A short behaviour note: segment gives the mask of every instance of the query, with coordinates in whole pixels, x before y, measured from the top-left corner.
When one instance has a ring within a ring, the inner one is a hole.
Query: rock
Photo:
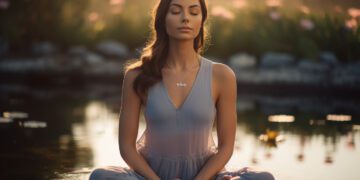
[[[300,81],[301,81],[301,75],[297,69],[292,67],[292,68],[273,69],[261,69],[259,70],[258,79],[260,82],[271,83],[277,82],[288,83],[296,83]]]
[[[78,56],[82,57],[86,55],[88,53],[89,53],[88,49],[86,47],[82,46],[75,46],[71,47],[68,51],[68,54],[72,56]]]
[[[354,62],[356,63],[351,63],[344,65],[338,65],[334,68],[333,73],[333,84],[336,85],[348,85],[353,86],[360,87],[360,62]]]
[[[100,55],[91,51],[89,51],[86,47],[82,46],[73,46],[75,47],[71,47],[68,51],[68,53],[71,57],[71,61],[70,64],[75,67],[77,67],[85,65],[91,65],[89,66],[98,65],[105,62],[104,61],[104,58]]]
[[[331,52],[327,51],[320,53],[319,58],[320,61],[326,64],[333,66],[337,65],[339,62],[335,55]]]
[[[120,75],[122,74],[122,70],[123,64],[122,62],[111,61],[109,62],[102,63],[96,66],[89,67],[85,69],[84,70],[86,74],[99,75]]]
[[[282,69],[258,69],[242,71],[237,71],[236,77],[239,82],[244,82],[257,84],[268,83],[280,82],[287,83],[294,83],[298,82],[301,78],[300,73],[294,68],[286,68]]]
[[[86,64],[91,65],[97,65],[103,63],[104,63],[103,57],[97,54],[92,52],[88,52],[84,57],[84,59],[86,63]]]
[[[266,53],[262,58],[260,63],[260,67],[265,68],[274,68],[285,67],[293,65],[295,63],[295,59],[292,55],[285,53],[281,53],[269,52],[271,53]]]
[[[310,73],[324,73],[328,71],[329,70],[329,66],[327,64],[314,62],[315,61],[304,59],[302,59],[298,64],[298,66],[299,70],[305,73],[309,72]]]
[[[33,44],[32,49],[32,53],[36,55],[49,55],[53,54],[57,51],[55,46],[51,43],[47,41],[43,41],[45,42],[41,42]]]
[[[127,56],[129,52],[127,47],[125,45],[115,41],[106,41],[99,43],[96,47],[97,51],[98,51],[102,54],[106,56],[121,58],[123,58]]]
[[[59,67],[55,60],[52,58],[39,58],[37,59],[9,59],[1,61],[0,62],[0,71],[9,72],[31,72],[48,71],[52,71],[58,69]]]
[[[238,83],[239,82],[257,84],[261,84],[265,83],[266,84],[276,83],[299,84],[316,85],[327,84],[327,73],[314,73],[304,72],[300,71],[298,67],[289,67],[287,68],[273,69],[269,68],[257,69],[241,71],[235,71]]]
[[[228,65],[233,69],[245,69],[252,68],[256,67],[256,57],[250,55],[245,53],[238,53],[240,54],[236,54],[231,57],[230,57]]]

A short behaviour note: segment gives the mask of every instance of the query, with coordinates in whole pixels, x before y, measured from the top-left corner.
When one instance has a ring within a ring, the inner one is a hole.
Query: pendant
[[[176,86],[180,87],[184,87],[188,85],[186,83],[178,82],[180,83],[176,83]]]

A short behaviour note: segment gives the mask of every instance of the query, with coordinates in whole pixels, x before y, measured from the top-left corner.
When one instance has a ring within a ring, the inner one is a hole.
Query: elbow
[[[129,154],[130,153],[132,152],[130,151],[136,151],[134,150],[136,149],[131,146],[124,144],[120,144],[120,147],[119,148],[121,157],[125,160],[127,156],[128,158]]]
[[[119,149],[121,157],[124,159],[124,157],[126,153],[126,151],[124,147],[122,146],[120,146]]]
[[[119,148],[120,154],[120,155],[122,158],[123,160],[126,155],[126,149],[125,151],[126,147],[125,149],[121,144]]]
[[[223,146],[219,147],[219,152],[223,153],[229,160],[233,154],[234,150],[234,146],[233,145],[229,145],[227,146]]]

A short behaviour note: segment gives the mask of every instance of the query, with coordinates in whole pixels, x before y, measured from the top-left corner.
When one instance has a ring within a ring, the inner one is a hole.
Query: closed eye
[[[172,3],[170,8],[170,12],[173,14],[179,14],[181,12],[182,8],[182,6],[180,4]],[[194,16],[198,15],[200,10],[199,9],[199,5],[192,5],[188,8],[190,9],[190,14]]]
[[[191,7],[190,8],[190,13],[193,15],[198,15],[200,11],[198,6],[193,6]]]
[[[178,7],[176,6],[174,6],[170,8],[170,12],[173,14],[179,14],[181,11],[182,10]]]

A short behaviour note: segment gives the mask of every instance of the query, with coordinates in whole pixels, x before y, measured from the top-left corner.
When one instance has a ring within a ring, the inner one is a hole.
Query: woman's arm
[[[138,131],[139,123],[139,116],[141,105],[140,97],[134,91],[132,86],[135,79],[140,72],[136,70],[130,70],[125,73],[122,87],[122,97],[120,114],[119,127],[119,147],[121,156],[124,160],[129,166],[131,168],[144,177],[145,179],[156,180],[160,179],[151,168],[142,156],[137,152],[136,147],[136,140]]]
[[[217,124],[218,146],[218,152],[209,158],[198,174],[195,179],[198,180],[207,180],[211,179],[219,172],[223,169],[231,157],[233,152],[236,131],[237,119],[236,103],[237,97],[237,92],[236,77],[234,72],[226,65],[220,63],[214,64],[214,78],[216,82],[217,86],[222,88],[217,88],[219,93],[216,104],[217,112]]]

